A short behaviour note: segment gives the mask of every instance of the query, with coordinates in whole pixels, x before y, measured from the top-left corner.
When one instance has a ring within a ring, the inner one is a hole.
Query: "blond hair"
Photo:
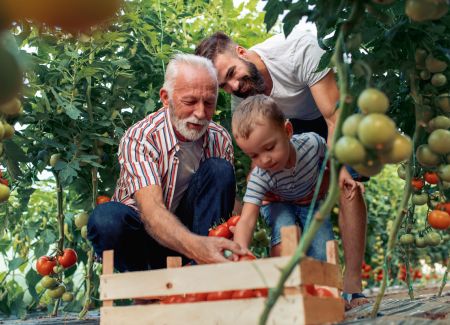
[[[248,139],[251,133],[255,128],[255,126],[261,124],[261,118],[269,121],[278,126],[283,127],[285,122],[285,117],[283,113],[276,104],[274,100],[268,96],[259,94],[254,96],[249,97],[242,101],[236,108],[232,117],[232,124],[233,136],[236,138],[241,137],[245,139]]]

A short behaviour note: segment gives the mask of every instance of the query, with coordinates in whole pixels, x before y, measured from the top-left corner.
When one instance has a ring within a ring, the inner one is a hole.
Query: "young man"
[[[162,268],[166,266],[166,257],[170,255],[180,255],[200,263],[227,262],[222,253],[226,248],[241,256],[243,252],[238,244],[223,238],[205,237],[212,225],[231,215],[235,196],[235,178],[232,164],[234,155],[231,138],[225,129],[211,121],[215,111],[218,87],[215,69],[209,60],[194,55],[178,54],[168,64],[163,88],[159,92],[164,107],[148,116],[128,129],[121,140],[119,148],[120,175],[112,201],[98,206],[91,214],[88,224],[88,238],[92,243],[96,254],[100,256],[104,250],[114,249],[115,265],[120,272]]]
[[[306,225],[309,209],[326,149],[325,139],[312,132],[293,135],[292,125],[285,117],[276,104],[271,98],[264,95],[256,95],[247,98],[239,104],[233,114],[232,121],[233,135],[238,145],[252,160],[254,167],[250,174],[244,199],[244,203],[240,220],[235,228],[234,239],[243,249],[248,249],[253,237],[253,232],[260,212],[272,230],[271,239],[271,256],[281,256],[281,227],[299,224],[302,228]],[[316,234],[306,255],[321,260],[326,261],[326,242],[333,239],[332,222],[327,218]],[[323,198],[328,186],[324,185],[319,200]],[[318,209],[320,204],[316,203],[314,214]],[[264,199],[270,203],[263,204]]]
[[[213,61],[218,73],[219,86],[232,95],[233,107],[240,99],[256,94],[264,94],[272,97],[293,125],[295,134],[306,132],[315,132],[330,141],[337,119],[336,104],[340,96],[332,69],[328,69],[318,72],[316,70],[323,52],[319,47],[315,36],[310,33],[294,29],[287,39],[282,35],[276,35],[248,50],[237,44],[222,32],[217,32],[200,43],[195,53],[208,58]],[[363,185],[352,178],[344,167],[340,174],[339,183],[341,188],[339,222],[343,242],[345,259],[344,291],[350,307],[369,302],[361,293],[361,267],[364,255],[367,215],[363,194]]]

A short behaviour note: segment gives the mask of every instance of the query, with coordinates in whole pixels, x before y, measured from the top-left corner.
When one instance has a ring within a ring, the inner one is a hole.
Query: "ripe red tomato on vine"
[[[52,274],[54,266],[57,264],[55,258],[48,256],[42,256],[37,260],[36,265],[36,269],[38,273],[42,276],[44,276]]]
[[[427,183],[432,184],[438,184],[439,182],[439,177],[437,173],[435,172],[427,172],[424,174],[424,178]]]
[[[111,198],[109,196],[103,195],[99,195],[101,196],[98,196],[96,200],[96,204],[98,205],[111,201]]]
[[[240,219],[240,215],[236,215],[231,217],[227,220],[226,224],[227,222],[228,227],[235,227]]]
[[[435,229],[444,230],[450,227],[450,216],[446,211],[436,210],[432,210],[428,215],[428,216],[427,220],[431,227]]]
[[[423,179],[419,178],[414,178],[411,180],[411,184],[414,190],[418,191],[422,189],[423,188],[425,184]]]
[[[63,253],[64,254],[57,257],[58,261],[59,264],[65,268],[69,268],[76,264],[77,260],[77,255],[76,251],[70,248],[65,248],[67,249],[64,249]]]

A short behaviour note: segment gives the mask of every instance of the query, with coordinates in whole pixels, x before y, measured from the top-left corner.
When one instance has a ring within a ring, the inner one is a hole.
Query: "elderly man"
[[[318,72],[316,70],[323,52],[319,47],[315,36],[308,32],[295,30],[286,38],[282,35],[276,35],[248,50],[237,44],[222,32],[218,32],[202,41],[194,53],[212,60],[218,72],[219,86],[232,95],[232,105],[236,106],[242,99],[255,94],[265,94],[272,97],[294,127],[294,134],[306,132],[315,132],[325,138],[329,143],[336,124],[337,114],[335,107],[339,97],[339,93],[332,70],[328,69]],[[361,267],[364,253],[366,224],[366,206],[362,195],[363,185],[352,179],[363,180],[352,170],[352,178],[344,168],[340,176],[340,185],[343,190],[340,199],[340,215],[339,222],[344,246],[345,260],[344,290],[346,299],[349,303],[348,307],[368,302],[361,292]]]
[[[217,75],[212,63],[207,59],[193,55],[178,54],[168,64],[164,84],[159,94],[164,107],[129,128],[121,140],[119,148],[120,175],[112,201],[98,206],[91,214],[88,225],[88,237],[99,256],[104,250],[115,249],[115,266],[120,272],[160,268],[165,267],[166,257],[170,255],[182,255],[188,260],[194,260],[199,263],[226,262],[222,252],[226,249],[240,255],[244,253],[238,244],[223,238],[205,237],[210,227],[231,215],[235,197],[235,178],[232,164],[234,153],[230,136],[224,128],[211,121],[215,111],[218,89]]]

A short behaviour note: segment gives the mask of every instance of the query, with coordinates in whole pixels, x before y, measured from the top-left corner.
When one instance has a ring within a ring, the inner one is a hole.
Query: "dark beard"
[[[265,83],[263,78],[260,72],[258,71],[256,66],[253,63],[240,59],[247,65],[248,69],[249,75],[239,80],[239,89],[232,93],[236,96],[242,98],[246,98],[253,95],[260,94],[264,93],[265,89]],[[248,88],[244,93],[242,90],[243,88]]]

